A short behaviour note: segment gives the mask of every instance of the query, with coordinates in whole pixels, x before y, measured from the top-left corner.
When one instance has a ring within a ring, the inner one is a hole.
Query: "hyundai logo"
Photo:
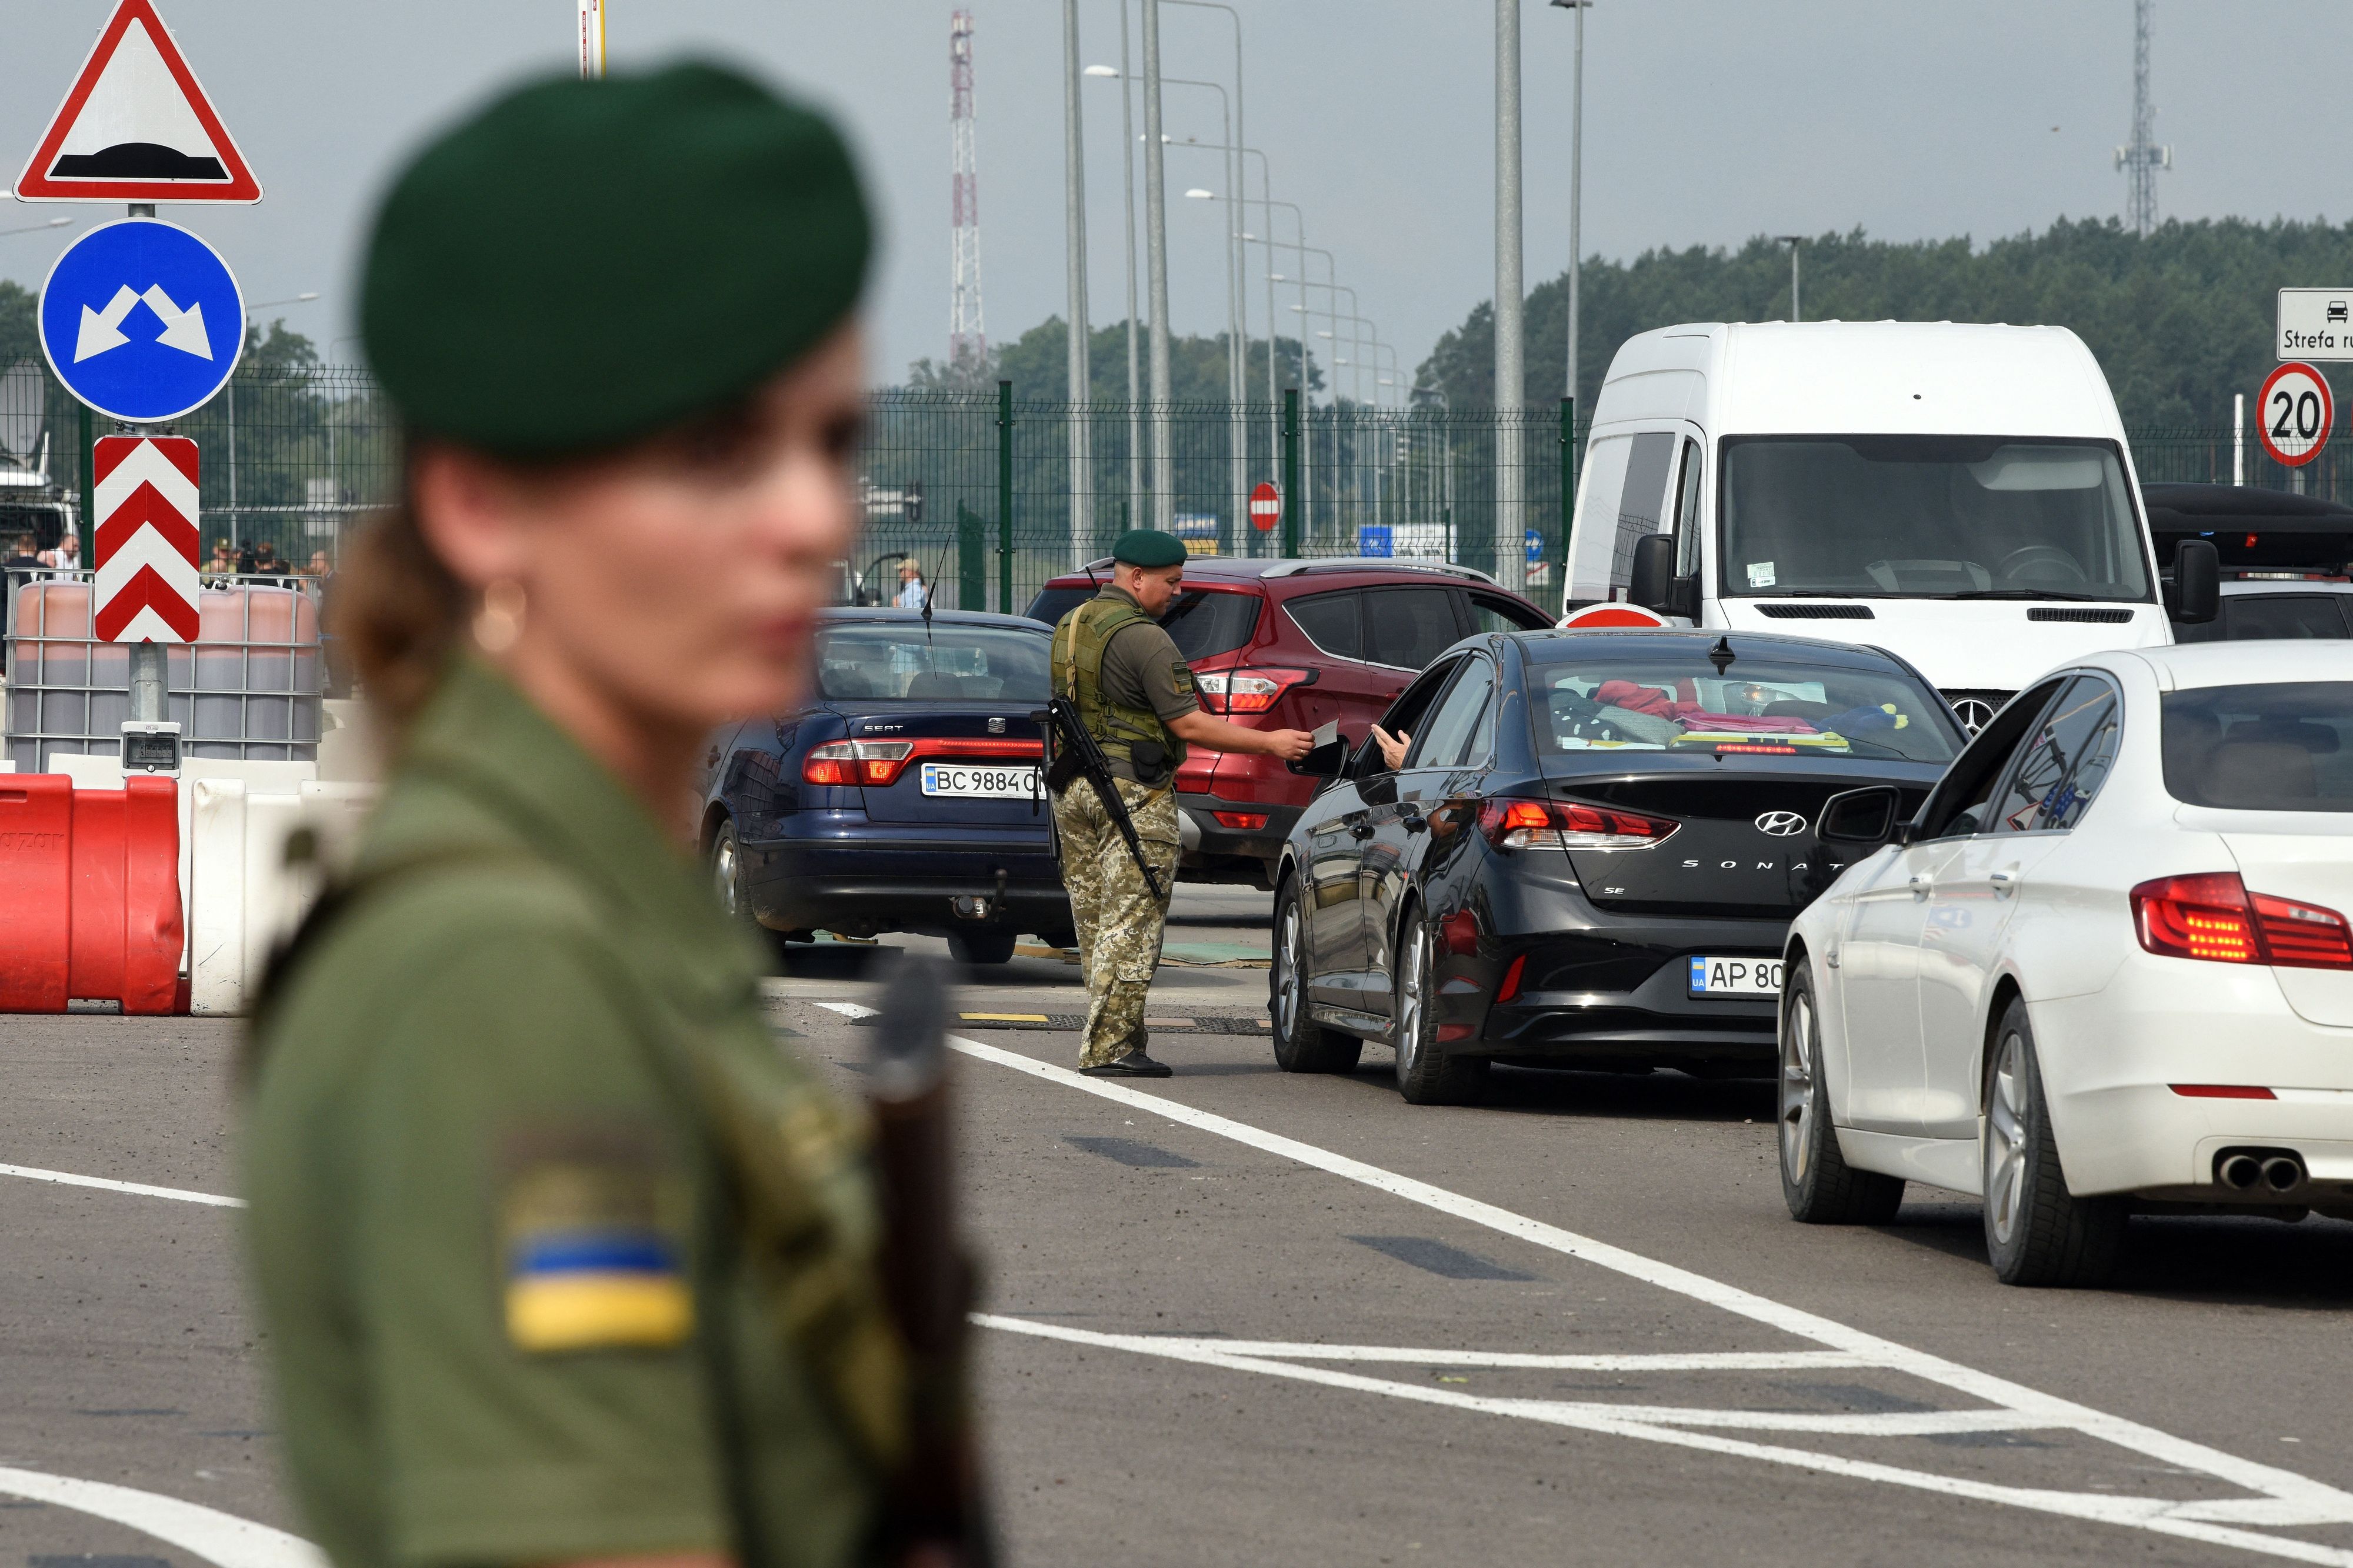
[[[1806,829],[1807,820],[1803,816],[1790,811],[1780,810],[1764,813],[1755,819],[1755,826],[1761,832],[1771,837],[1791,837]]]

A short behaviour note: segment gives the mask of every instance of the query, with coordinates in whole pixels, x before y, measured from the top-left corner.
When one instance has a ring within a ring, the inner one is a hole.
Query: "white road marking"
[[[240,1208],[246,1206],[242,1199],[189,1190],[140,1184],[63,1172],[0,1163],[0,1174],[42,1182],[92,1188],[207,1205]]]
[[[1152,1336],[1155,1343],[1208,1348],[1225,1354],[1313,1361],[1407,1363],[1449,1368],[1468,1367],[1549,1370],[1656,1372],[1836,1370],[1878,1367],[1881,1363],[1869,1358],[1837,1352],[1688,1352],[1556,1354],[1231,1340],[1221,1338],[1187,1339],[1175,1336]],[[983,1313],[974,1319],[998,1327]]]
[[[221,1568],[326,1568],[326,1560],[314,1545],[294,1535],[200,1505],[127,1487],[16,1468],[0,1468],[0,1493],[58,1506],[116,1522],[195,1554]],[[128,1188],[146,1195],[169,1190]]]
[[[2295,1560],[2353,1568],[2353,1552],[2223,1525],[2300,1526],[2353,1521],[2353,1495],[2309,1478],[2227,1453],[1933,1355],[1725,1283],[1263,1129],[965,1037],[950,1036],[948,1045],[962,1054],[1274,1154],[1698,1301],[1856,1358],[1856,1364],[1907,1374],[1995,1407],[1993,1412],[2034,1427],[2063,1427],[2261,1495],[2220,1500],[2172,1500],[2005,1487],[1928,1472],[1688,1432],[1657,1420],[1632,1419],[1610,1407],[1493,1399],[1232,1352],[1219,1342],[1173,1342],[1150,1336],[1107,1336],[1008,1318],[992,1321],[1000,1329],[1431,1403],[1573,1426],[2153,1531]],[[818,1003],[845,1017],[873,1017],[877,1010],[849,1003]]]

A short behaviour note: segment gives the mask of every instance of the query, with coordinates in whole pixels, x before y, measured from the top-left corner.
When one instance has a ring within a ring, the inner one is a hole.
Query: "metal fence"
[[[1518,550],[1532,595],[1556,598],[1567,529],[1562,500],[1586,435],[1582,423],[1570,439],[1559,406],[1522,411],[1287,407],[1284,403],[1134,405],[1030,398],[1004,384],[993,392],[879,391],[871,398],[861,489],[866,531],[852,565],[882,597],[895,593],[899,561],[913,556],[945,605],[1020,608],[1045,579],[1097,555],[1130,526],[1169,525],[1198,553],[1438,557],[1492,573]],[[202,443],[201,523],[207,566],[224,545],[236,566],[296,569],[334,563],[348,521],[396,497],[399,468],[397,420],[368,374],[355,367],[246,365],[210,404],[173,427]],[[113,427],[96,422],[36,363],[0,374],[0,533],[32,523],[49,544],[59,523],[78,524],[90,440]],[[2263,455],[2253,431],[2172,427],[2128,433],[2142,479],[2231,482],[2237,448],[2248,484],[2353,500],[2353,441],[2337,441],[2298,476]],[[1283,524],[1265,532],[1250,525],[1249,492],[1263,480],[1283,486]],[[1151,459],[1160,432],[1166,462]]]

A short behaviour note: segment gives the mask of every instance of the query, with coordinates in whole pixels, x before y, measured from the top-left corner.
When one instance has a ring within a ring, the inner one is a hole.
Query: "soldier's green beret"
[[[425,148],[397,180],[379,212],[365,259],[361,316],[368,360],[413,429],[507,457],[552,457],[612,447],[736,401],[825,339],[855,308],[871,247],[870,215],[846,146],[828,121],[734,72],[711,64],[682,63],[648,73],[535,81],[509,92]]]
[[[1188,558],[1183,542],[1173,536],[1152,530],[1134,530],[1121,536],[1114,544],[1113,553],[1114,562],[1154,569],[1183,564]]]

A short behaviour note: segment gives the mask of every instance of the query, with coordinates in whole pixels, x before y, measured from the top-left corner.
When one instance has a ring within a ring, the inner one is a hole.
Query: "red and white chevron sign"
[[[185,437],[106,437],[94,443],[96,637],[107,642],[188,643],[197,639],[200,542],[197,525],[199,459],[197,441]]]

